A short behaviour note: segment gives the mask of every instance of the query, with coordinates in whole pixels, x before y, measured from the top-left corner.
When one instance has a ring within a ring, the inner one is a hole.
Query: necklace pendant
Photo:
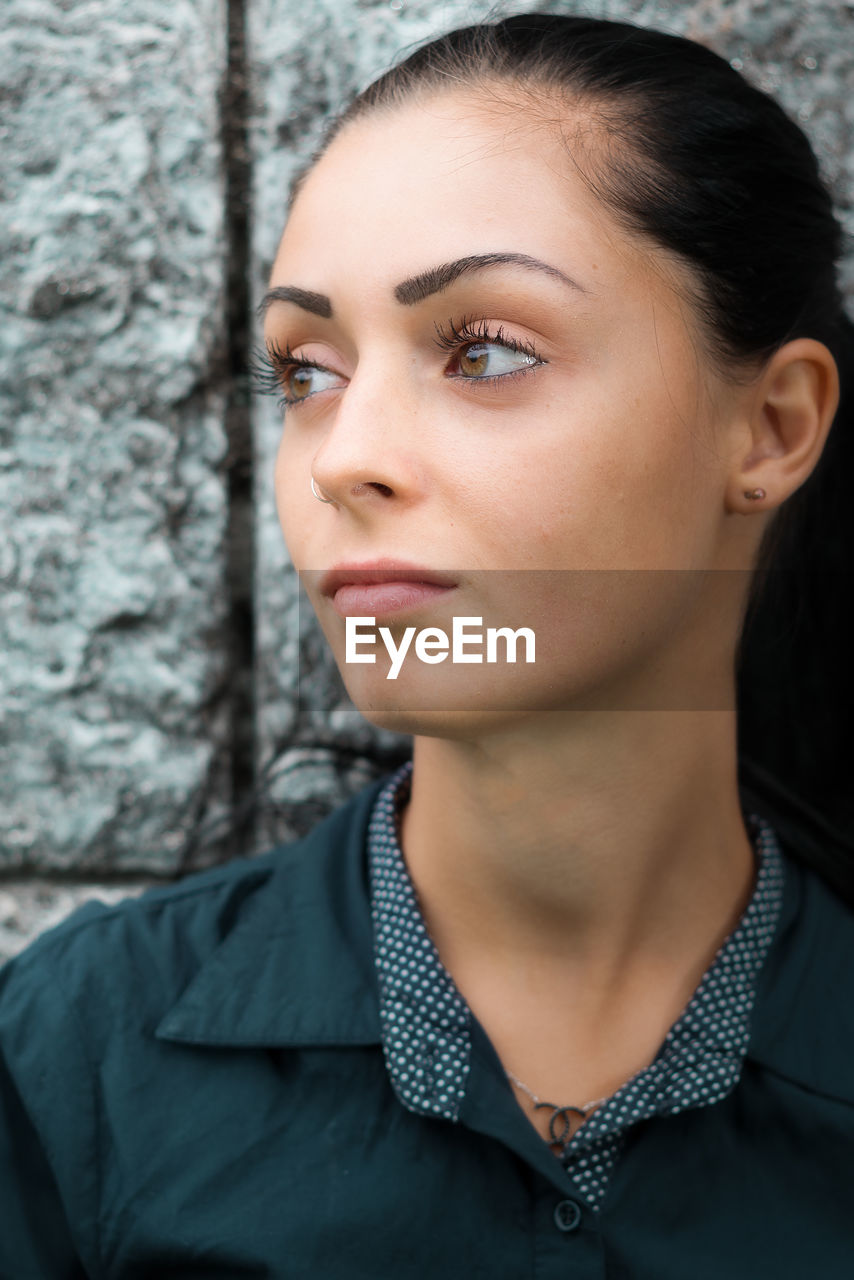
[[[586,1113],[583,1108],[571,1105],[561,1106],[546,1102],[535,1103],[534,1109],[549,1108],[553,1113],[549,1119],[549,1132],[552,1142],[561,1146],[565,1146],[569,1139],[571,1131],[571,1123],[568,1113],[572,1112],[584,1118]],[[562,1117],[562,1129],[560,1133],[556,1132],[555,1126],[558,1121],[558,1117]]]

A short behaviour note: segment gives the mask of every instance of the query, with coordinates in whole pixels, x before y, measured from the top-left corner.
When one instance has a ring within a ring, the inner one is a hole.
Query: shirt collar
[[[256,876],[257,889],[244,897],[233,925],[156,1028],[156,1038],[187,1043],[241,1047],[262,1046],[367,1045],[381,1042],[365,852],[367,824],[382,780],[365,789],[313,829],[303,840],[276,848],[244,866],[231,863],[237,875]]]
[[[398,811],[411,790],[411,761],[398,771],[378,796],[367,834],[384,1052],[390,1079],[400,1099],[410,1110],[457,1120],[463,1104],[471,1053],[472,1017],[452,978],[445,969],[427,930],[399,843]],[[716,954],[688,1004],[669,1031],[654,1062],[641,1069],[593,1114],[573,1140],[590,1144],[602,1134],[621,1130],[628,1122],[716,1102],[727,1095],[738,1081],[749,1038],[749,1026],[757,976],[773,936],[781,903],[785,864],[770,823],[755,814],[746,814],[759,870],[751,896],[738,922]]]
[[[247,864],[230,864],[226,873],[249,883],[231,926],[156,1028],[157,1039],[200,1045],[243,1047],[366,1045],[382,1043],[367,856],[367,832],[374,805],[388,777],[371,784],[297,843],[281,846]],[[774,936],[759,975],[746,1058],[805,1087],[854,1104],[854,1011],[848,997],[854,965],[854,913],[813,873],[801,866],[789,837],[778,840],[786,861],[783,899]]]
[[[443,965],[427,929],[399,844],[398,814],[410,791],[412,764],[407,761],[379,794],[368,829],[368,856],[385,1061],[393,1087],[403,1104],[415,1112],[458,1120],[465,1095],[470,1066],[471,1014],[453,979]]]

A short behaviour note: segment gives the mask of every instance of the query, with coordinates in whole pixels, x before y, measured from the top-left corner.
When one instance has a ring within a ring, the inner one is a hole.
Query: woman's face
[[[409,732],[442,733],[450,711],[462,731],[493,716],[580,706],[688,706],[694,690],[730,705],[726,683],[753,546],[745,542],[745,521],[725,509],[728,456],[746,390],[722,381],[702,353],[695,320],[679,289],[681,268],[643,238],[623,232],[573,169],[565,144],[518,113],[489,111],[471,93],[449,91],[347,125],[309,174],[294,204],[271,274],[270,290],[297,289],[315,297],[273,299],[266,312],[265,341],[313,367],[281,369],[287,405],[275,471],[276,502],[285,540],[330,642],[353,700],[371,720]],[[385,647],[376,644],[376,664],[345,663],[345,620],[321,582],[322,571],[385,560],[445,571],[454,589],[377,619],[398,640],[406,627],[440,626],[450,637],[452,616],[482,617],[484,625],[528,626],[536,633],[536,662],[515,664],[425,664],[412,655],[392,681]],[[466,263],[492,255],[520,255],[524,261]],[[310,490],[310,478],[333,501],[322,505]]]

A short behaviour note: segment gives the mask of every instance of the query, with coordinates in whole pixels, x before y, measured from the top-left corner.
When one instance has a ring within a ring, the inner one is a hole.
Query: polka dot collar
[[[736,1086],[749,1038],[749,1018],[754,999],[756,979],[772,939],[782,901],[784,862],[772,826],[752,813],[745,818],[758,858],[758,872],[753,894],[735,929],[723,943],[684,1011],[670,1029],[654,1061],[625,1083],[578,1128],[560,1158],[595,1208],[601,1200],[628,1127],[642,1120],[720,1101]],[[398,841],[397,814],[409,795],[412,767],[410,760],[395,773],[377,797],[368,828],[368,855],[383,1048],[390,1079],[400,1101],[412,1111],[457,1122],[469,1075],[471,1014],[427,932]]]

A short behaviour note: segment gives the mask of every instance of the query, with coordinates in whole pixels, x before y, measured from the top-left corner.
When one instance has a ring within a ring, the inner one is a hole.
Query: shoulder
[[[854,908],[799,856],[790,839],[782,845],[785,862],[785,887],[779,919],[758,983],[749,1055],[771,1071],[808,1090],[854,1106],[854,1004],[851,998],[851,984],[854,973]]]
[[[287,850],[201,873],[110,906],[91,901],[38,939],[0,969],[0,1067],[14,1091],[12,1106],[20,1102],[43,1139],[54,1169],[66,1171],[69,1185],[79,1184],[77,1148],[87,1147],[96,1132],[102,1089],[112,1061],[124,1077],[156,1067],[155,1027],[245,912],[251,911],[277,865],[287,859]]]
[[[97,1044],[100,1029],[126,1025],[131,1001],[135,1023],[153,1028],[206,963],[229,942],[234,955],[237,939],[243,952],[261,949],[280,928],[282,918],[324,912],[336,892],[352,892],[369,813],[382,779],[334,811],[302,839],[276,846],[265,853],[188,876],[174,884],[154,888],[109,906],[93,899],[79,908],[65,921],[44,933],[0,969],[0,1049],[16,1024],[36,1016],[42,1045],[48,1028],[68,1019],[70,1007]]]
[[[786,863],[787,888],[777,932],[778,942],[785,942],[778,960],[793,978],[796,972],[830,989],[840,990],[839,981],[854,970],[854,905],[830,885],[825,877],[812,867],[790,844],[783,846]],[[854,886],[854,857],[852,857],[851,879]]]
[[[61,991],[76,991],[84,997],[94,982],[105,992],[123,986],[123,979],[144,978],[146,991],[158,990],[165,996],[177,991],[193,970],[227,933],[236,918],[268,880],[275,865],[287,859],[287,846],[254,859],[236,861],[209,871],[196,873],[175,884],[157,887],[109,906],[94,899],[82,905],[63,922],[45,932],[0,969],[0,1033],[21,1002],[39,997],[40,1004],[51,1003],[50,995],[58,996]]]
[[[43,1275],[42,1234],[65,1242],[66,1255],[87,1259],[87,1274],[98,1274],[98,1233],[105,1075],[114,1061],[125,1087],[138,1086],[153,1060],[141,1051],[149,1029],[182,989],[194,967],[228,929],[230,921],[251,899],[270,874],[268,858],[218,869],[110,906],[92,900],[59,925],[46,932],[0,969],[0,1201],[20,1208],[9,1234],[0,1237],[0,1274]],[[72,1274],[72,1262],[57,1263],[57,1273]]]

